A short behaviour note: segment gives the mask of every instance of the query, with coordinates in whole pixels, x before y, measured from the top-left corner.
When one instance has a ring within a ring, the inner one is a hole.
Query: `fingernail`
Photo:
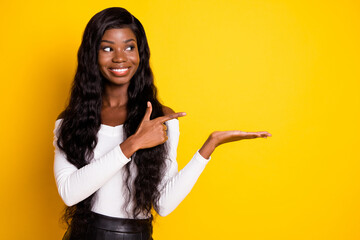
[[[147,107],[150,107],[150,103],[151,102],[147,101]]]

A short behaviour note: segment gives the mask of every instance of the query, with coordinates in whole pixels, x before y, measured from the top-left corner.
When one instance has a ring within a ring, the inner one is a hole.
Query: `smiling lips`
[[[125,76],[129,71],[129,67],[125,67],[127,68],[109,68],[109,71],[113,73],[114,75],[119,76]]]

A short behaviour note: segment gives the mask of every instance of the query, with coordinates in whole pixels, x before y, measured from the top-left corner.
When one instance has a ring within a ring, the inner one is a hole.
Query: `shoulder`
[[[170,114],[175,113],[175,111],[169,107],[165,106],[163,106],[162,109],[164,113],[164,115],[166,115]]]
[[[166,121],[166,125],[168,126],[168,133],[171,132],[178,136],[179,132],[179,122],[177,118],[176,118]],[[162,109],[164,113],[164,115],[167,115],[175,113],[175,112],[172,108],[165,106],[164,105]]]
[[[66,111],[64,111],[60,113],[57,118],[55,122],[54,134],[58,135],[57,134],[57,132],[61,125],[65,114],[64,112]]]
[[[176,172],[177,172],[177,166],[176,162],[177,148],[179,140],[180,133],[179,124],[179,119],[175,118],[165,122],[165,123],[167,127],[167,135],[168,139],[166,143],[168,147],[168,154],[171,164],[174,164]],[[175,111],[169,107],[165,106],[163,106],[162,110],[163,108],[164,115],[167,115],[175,113]]]
[[[175,113],[175,112],[172,108],[165,106],[162,107],[162,108],[164,115],[169,115]],[[173,118],[175,119],[171,119],[173,120],[177,120],[177,118]],[[170,119],[169,121],[171,121]]]
[[[58,116],[56,120],[63,119],[65,114],[65,111],[64,111],[62,112],[58,115]]]

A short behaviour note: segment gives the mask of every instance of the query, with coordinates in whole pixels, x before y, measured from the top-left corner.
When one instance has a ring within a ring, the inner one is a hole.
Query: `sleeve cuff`
[[[207,159],[202,156],[199,152],[199,150],[195,153],[194,157],[197,161],[205,165],[210,161],[211,157],[211,156]]]
[[[119,158],[120,161],[124,164],[126,164],[131,161],[131,157],[129,158],[126,157],[122,151],[120,147],[121,146],[117,146],[115,149],[116,153]]]

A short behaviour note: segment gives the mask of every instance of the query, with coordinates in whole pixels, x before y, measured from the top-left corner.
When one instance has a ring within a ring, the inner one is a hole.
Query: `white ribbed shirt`
[[[60,150],[56,143],[59,129],[62,119],[58,119],[55,123],[54,136],[55,157],[54,162],[54,173],[58,191],[65,204],[68,206],[74,205],[95,193],[95,200],[92,207],[92,211],[101,214],[113,217],[128,218],[132,218],[127,214],[132,212],[133,205],[133,201],[128,202],[126,195],[126,185],[123,178],[124,168],[125,164],[130,164],[131,180],[133,181],[137,173],[136,165],[132,163],[131,158],[127,158],[123,153],[119,145],[124,141],[123,125],[116,126],[114,127],[102,124],[97,134],[98,142],[94,150],[94,158],[86,165],[79,169],[67,161],[65,153]],[[197,151],[191,160],[179,173],[176,159],[179,136],[179,122],[176,118],[166,122],[168,139],[166,142],[168,151],[166,159],[166,170],[159,187],[160,192],[159,209],[155,209],[159,215],[165,216],[172,212],[181,202],[191,190],[210,159],[205,159]],[[149,216],[142,214],[137,218],[148,218]]]

